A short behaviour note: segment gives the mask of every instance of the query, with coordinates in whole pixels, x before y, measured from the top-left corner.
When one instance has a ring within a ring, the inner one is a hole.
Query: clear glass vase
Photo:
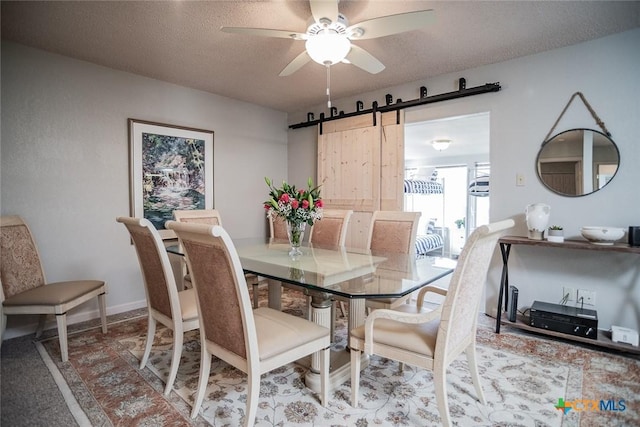
[[[306,222],[298,223],[294,223],[287,221],[287,233],[291,249],[288,255],[293,258],[299,258],[302,254],[300,248],[302,241],[304,237],[304,233],[306,228]]]

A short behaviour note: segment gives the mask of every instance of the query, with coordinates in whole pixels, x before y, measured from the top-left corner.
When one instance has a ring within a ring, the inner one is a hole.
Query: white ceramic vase
[[[525,210],[528,233],[528,238],[534,240],[542,240],[544,231],[546,230],[549,221],[550,213],[550,206],[543,203],[535,203],[527,206]]]

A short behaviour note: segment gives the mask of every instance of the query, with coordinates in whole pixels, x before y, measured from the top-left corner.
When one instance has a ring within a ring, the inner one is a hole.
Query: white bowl
[[[581,228],[581,235],[593,244],[602,245],[612,245],[618,240],[625,236],[625,231],[623,228],[598,226],[585,226]]]

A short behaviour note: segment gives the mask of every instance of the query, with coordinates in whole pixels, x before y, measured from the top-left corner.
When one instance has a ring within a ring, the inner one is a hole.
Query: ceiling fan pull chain
[[[328,102],[327,104],[329,109],[331,109],[330,89],[330,66],[328,65],[326,65],[327,71],[327,84],[326,93],[328,98]]]

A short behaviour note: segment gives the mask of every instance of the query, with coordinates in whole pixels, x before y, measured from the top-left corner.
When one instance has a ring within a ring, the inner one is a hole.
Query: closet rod
[[[426,88],[421,86],[421,97],[410,101],[403,101],[399,98],[395,104],[391,104],[391,95],[387,95],[387,105],[382,106],[378,106],[377,101],[373,101],[371,109],[361,110],[362,101],[357,101],[356,105],[357,111],[346,113],[342,111],[338,114],[334,114],[335,108],[332,109],[330,117],[325,117],[324,113],[320,113],[320,119],[313,120],[313,113],[307,113],[308,121],[290,125],[289,129],[297,129],[312,126],[334,120],[378,112],[389,112],[422,105],[470,96],[499,91],[501,87],[499,83],[487,83],[484,85],[471,88],[466,88],[466,83],[464,78],[460,78],[460,90],[432,96],[426,96]]]

